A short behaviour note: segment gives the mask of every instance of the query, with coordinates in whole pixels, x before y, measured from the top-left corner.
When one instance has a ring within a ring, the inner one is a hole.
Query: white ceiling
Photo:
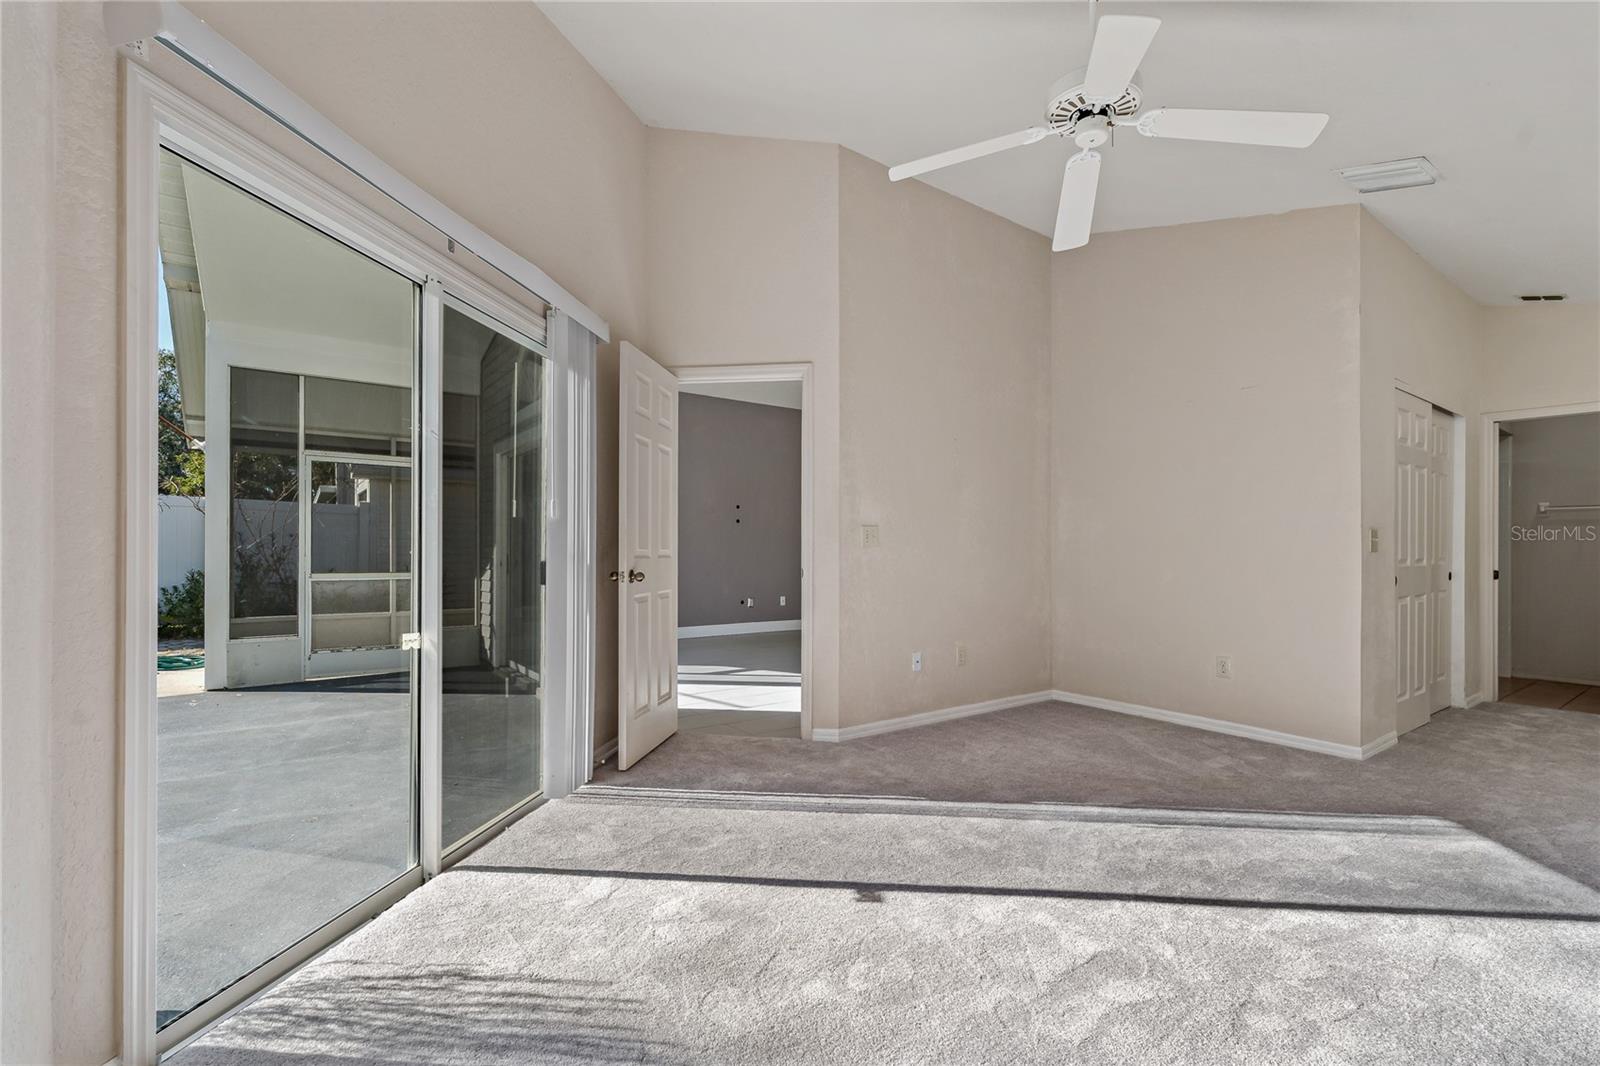
[[[1372,213],[1481,303],[1506,304],[1522,292],[1563,292],[1584,303],[1600,299],[1600,6],[1594,3],[1193,2],[1105,4],[1103,12],[1154,14],[1165,20],[1141,71],[1146,105],[1324,111],[1333,117],[1316,146],[1304,151],[1150,140],[1126,130],[1106,154],[1094,229],[1104,231],[1279,212],[1358,200],[1331,172],[1337,168],[1416,155],[1429,157],[1443,175],[1436,186],[1363,197]],[[543,3],[542,9],[649,126],[837,143],[888,165],[1039,123],[1050,83],[1084,62],[1089,36],[1085,3],[708,3]],[[1045,235],[1052,229],[1067,143],[1054,139],[927,176],[931,184]]]

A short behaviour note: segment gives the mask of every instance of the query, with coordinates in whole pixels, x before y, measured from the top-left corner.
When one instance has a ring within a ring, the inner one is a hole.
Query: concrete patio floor
[[[161,1022],[181,1014],[415,866],[412,703],[404,678],[364,679],[237,691],[203,691],[194,671],[164,671],[158,700],[157,1009]],[[538,775],[538,718],[509,712],[503,694],[451,693],[445,699],[445,841],[454,841],[525,797]]]

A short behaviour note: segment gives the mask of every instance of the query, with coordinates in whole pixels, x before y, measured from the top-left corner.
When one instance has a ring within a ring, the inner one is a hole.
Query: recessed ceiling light
[[[1438,171],[1424,156],[1339,169],[1339,177],[1362,194],[1430,185],[1438,180]]]

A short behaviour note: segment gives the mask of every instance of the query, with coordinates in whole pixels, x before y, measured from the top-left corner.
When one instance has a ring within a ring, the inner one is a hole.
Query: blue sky
[[[158,287],[158,350],[173,350],[173,344],[166,286],[163,278],[161,283]]]

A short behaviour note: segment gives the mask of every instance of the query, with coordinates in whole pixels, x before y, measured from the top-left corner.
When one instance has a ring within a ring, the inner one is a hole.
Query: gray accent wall
[[[1568,505],[1600,503],[1600,412],[1507,422],[1513,438],[1510,513],[1501,515],[1508,537],[1502,546],[1502,558],[1507,556],[1511,621],[1511,664],[1501,663],[1501,674],[1600,684],[1600,510],[1583,510],[1538,514],[1539,502]]]
[[[679,524],[680,548],[680,626],[699,626],[800,619],[801,576],[801,414],[799,410],[687,393],[680,395]],[[739,605],[746,598],[755,598],[754,608]]]

